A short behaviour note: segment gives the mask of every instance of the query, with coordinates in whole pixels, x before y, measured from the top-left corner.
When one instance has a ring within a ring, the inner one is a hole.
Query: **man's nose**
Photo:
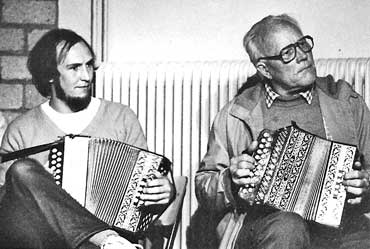
[[[84,65],[81,68],[80,72],[80,76],[81,80],[88,81],[90,81],[92,76],[91,71],[89,67],[90,66]]]
[[[296,56],[297,62],[299,62],[307,59],[308,57],[307,53],[302,50],[298,45],[296,48],[296,54],[297,52]]]

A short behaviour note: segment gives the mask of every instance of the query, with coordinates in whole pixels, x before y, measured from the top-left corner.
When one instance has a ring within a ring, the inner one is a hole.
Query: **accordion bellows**
[[[261,178],[260,182],[257,186],[251,185],[243,187],[239,190],[239,196],[250,204],[263,204],[271,206],[281,210],[294,212],[300,215],[305,219],[315,221],[319,223],[333,227],[338,227],[340,224],[346,197],[346,192],[342,183],[344,175],[351,169],[355,158],[356,150],[355,146],[340,143],[321,138],[307,132],[301,129],[294,124],[294,125],[280,129],[274,132],[265,130],[261,132],[258,141],[258,149],[253,155],[256,160],[256,166],[254,171],[254,175]]]
[[[117,141],[105,138],[96,138],[80,136],[66,136],[61,142],[53,146],[50,151],[49,160],[49,167],[53,172],[54,178],[56,182],[83,206],[89,211],[115,229],[134,234],[138,234],[145,231],[152,220],[153,215],[147,210],[140,207],[138,203],[138,197],[141,193],[140,188],[140,184],[152,177],[154,171],[158,171],[164,174],[168,173],[172,163],[166,158],[160,155]]]

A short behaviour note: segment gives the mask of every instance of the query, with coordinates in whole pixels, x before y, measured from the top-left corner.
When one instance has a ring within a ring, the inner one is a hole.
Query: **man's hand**
[[[357,160],[354,164],[354,170],[349,171],[344,177],[343,185],[345,186],[346,190],[349,195],[347,202],[351,204],[359,204],[361,203],[363,199],[365,194],[369,194],[369,178],[370,176],[368,171],[361,169],[361,162]]]
[[[256,150],[257,146],[257,141],[254,141],[248,146],[247,151],[248,154],[244,154],[231,158],[230,163],[230,167],[229,167],[231,175],[232,181],[235,185],[239,186],[243,186],[251,184],[255,184],[259,182],[261,180],[253,174],[252,171],[255,167],[255,159],[251,156],[254,151]]]
[[[140,196],[140,200],[142,201],[144,206],[147,206],[161,204],[165,204],[169,203],[172,199],[174,195],[174,188],[172,184],[167,177],[162,175],[157,171],[156,171],[153,179],[149,179],[146,183],[146,185],[144,185],[143,192]]]

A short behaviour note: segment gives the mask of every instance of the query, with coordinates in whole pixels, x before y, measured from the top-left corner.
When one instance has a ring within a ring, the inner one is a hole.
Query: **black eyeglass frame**
[[[262,57],[258,58],[257,61],[264,59],[267,60],[280,60],[285,64],[287,64],[295,59],[297,54],[297,47],[299,47],[305,54],[313,50],[314,44],[313,38],[309,35],[305,35],[296,42],[288,45],[280,50],[280,51],[279,55]],[[289,60],[284,60],[282,55],[284,50],[291,48],[292,46],[294,49],[294,56]],[[311,41],[312,44],[310,48],[311,49],[305,50],[300,46],[300,42],[303,40],[307,40],[307,39]]]

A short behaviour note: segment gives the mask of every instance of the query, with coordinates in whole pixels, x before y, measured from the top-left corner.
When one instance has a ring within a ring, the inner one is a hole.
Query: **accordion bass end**
[[[258,137],[258,147],[253,156],[256,161],[256,166],[252,173],[261,180],[258,184],[245,186],[239,189],[239,197],[249,205],[261,204],[271,206],[284,211],[295,212],[307,220],[311,220],[332,227],[339,227],[346,198],[346,192],[342,182],[345,174],[352,168],[356,152],[356,146],[340,143],[318,137],[301,129],[294,124],[276,131],[263,130]]]
[[[144,232],[152,221],[153,215],[148,208],[142,208],[138,198],[142,191],[142,186],[146,181],[154,176],[154,171],[159,171],[163,176],[171,172],[171,161],[160,155],[117,141],[105,138],[97,138],[81,136],[65,136],[61,142],[55,145],[50,149],[49,160],[49,167],[52,171],[56,182],[59,185],[83,206],[98,218],[105,222],[117,231],[131,234],[135,236],[139,235]]]

